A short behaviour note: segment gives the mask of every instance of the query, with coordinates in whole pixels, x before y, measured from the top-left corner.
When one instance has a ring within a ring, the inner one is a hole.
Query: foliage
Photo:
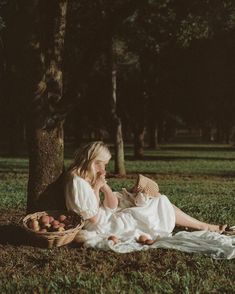
[[[1,13],[0,15],[0,32],[5,26],[5,24]],[[1,0],[0,3],[0,12],[2,7],[3,6],[7,3],[6,2],[5,0]]]
[[[157,125],[159,129],[173,128],[177,127],[177,120],[194,127],[216,128],[221,132],[231,134],[234,123],[232,115],[234,111],[234,104],[232,99],[234,91],[234,53],[235,6],[232,0],[213,1],[209,0],[197,1],[178,0],[114,1],[73,1],[69,2],[63,66],[64,74],[64,95],[59,108],[60,115],[69,112],[65,135],[77,138],[81,137],[85,126],[90,131],[100,132],[101,127],[106,133],[109,127],[107,116],[110,110],[108,103],[109,99],[107,61],[105,56],[108,39],[112,37],[115,43],[117,62],[117,97],[118,111],[124,123],[124,131],[131,132],[138,125],[150,126]],[[1,15],[4,19],[7,34],[3,37],[4,47],[8,53],[3,55],[7,60],[7,90],[6,97],[1,104],[1,117],[4,127],[2,132],[7,139],[12,125],[16,126],[20,125],[22,130],[24,122],[23,112],[28,106],[21,102],[26,95],[22,82],[26,77],[31,78],[31,70],[26,75],[21,72],[30,68],[19,56],[20,49],[19,44],[27,36],[27,31],[17,17],[16,9],[18,1],[0,1],[5,5]],[[15,30],[8,25],[19,21],[23,38],[17,42],[20,33],[16,36]],[[165,138],[170,139],[171,131],[166,131]],[[16,42],[9,46],[9,39]],[[11,115],[5,116],[11,109]],[[219,138],[221,142],[225,138]]]

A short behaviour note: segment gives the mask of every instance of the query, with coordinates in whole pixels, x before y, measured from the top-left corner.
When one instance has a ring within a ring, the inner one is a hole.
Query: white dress
[[[86,220],[83,228],[76,238],[79,241],[85,242],[90,240],[93,245],[101,239],[107,239],[110,235],[114,235],[124,242],[128,240],[137,240],[140,235],[144,234],[153,239],[159,236],[164,237],[169,236],[175,226],[175,214],[173,206],[165,195],[161,195],[160,197],[150,198],[141,193],[135,199],[135,203],[133,203],[134,196],[123,188],[121,192],[114,192],[120,201],[117,209],[111,209],[99,204],[93,189],[88,182],[78,176],[74,176],[67,182],[65,192],[67,209],[80,214]],[[90,222],[88,219],[98,214],[97,222],[95,224]]]
[[[78,176],[74,176],[67,182],[66,189],[66,204],[68,209],[81,214],[86,221],[83,229],[79,232],[75,238],[79,242],[83,242],[85,247],[94,247],[99,249],[110,250],[120,253],[125,253],[134,251],[145,250],[149,248],[160,248],[175,249],[186,252],[203,253],[217,259],[230,259],[235,258],[235,236],[225,236],[218,233],[203,231],[188,232],[184,231],[173,234],[171,233],[175,225],[175,217],[174,208],[166,196],[162,195],[160,197],[150,198],[146,195],[140,193],[136,196],[129,193],[124,189],[120,192],[114,192],[119,200],[119,205],[117,209],[113,210],[99,205],[95,194],[88,182]],[[140,244],[136,241],[141,234],[147,235],[151,238],[162,237],[151,246]],[[111,235],[114,235],[119,238],[119,242],[115,244],[107,238]],[[88,219],[98,214],[98,220],[96,224],[92,224]]]

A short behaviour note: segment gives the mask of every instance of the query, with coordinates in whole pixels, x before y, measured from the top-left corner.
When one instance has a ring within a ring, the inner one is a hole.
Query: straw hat
[[[149,195],[151,197],[155,197],[159,196],[159,188],[158,184],[149,178],[144,176],[140,174],[138,174],[138,176],[136,184],[133,189],[133,191],[138,193],[139,192]]]

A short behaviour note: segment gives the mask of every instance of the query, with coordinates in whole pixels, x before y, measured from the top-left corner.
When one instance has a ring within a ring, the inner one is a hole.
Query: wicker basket
[[[134,191],[137,192],[141,192],[146,194],[150,196],[151,197],[156,197],[160,195],[159,192],[159,188],[158,184],[149,178],[144,176],[140,174],[138,174],[138,176],[136,184],[134,188]]]
[[[23,221],[23,227],[30,235],[36,243],[36,245],[49,248],[62,246],[72,242],[77,233],[80,231],[84,224],[84,219],[83,221],[82,217],[75,213],[70,211],[41,211],[43,212],[38,212],[31,214],[29,214],[23,218],[22,223]],[[63,214],[67,216],[71,216],[73,228],[65,230],[61,232],[57,231],[51,232],[45,232],[35,231],[29,228],[27,224],[29,220],[39,220],[41,216],[45,215],[49,215],[55,218]]]

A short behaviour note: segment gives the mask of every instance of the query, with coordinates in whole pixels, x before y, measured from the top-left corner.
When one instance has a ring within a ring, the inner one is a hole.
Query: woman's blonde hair
[[[96,180],[96,174],[94,169],[93,164],[95,160],[103,161],[104,162],[110,160],[111,156],[111,154],[106,144],[101,141],[96,141],[87,144],[78,149],[75,153],[74,161],[71,165],[68,170],[68,173],[73,175],[75,174],[85,179],[89,179],[90,181],[90,185],[91,183],[92,187]]]

